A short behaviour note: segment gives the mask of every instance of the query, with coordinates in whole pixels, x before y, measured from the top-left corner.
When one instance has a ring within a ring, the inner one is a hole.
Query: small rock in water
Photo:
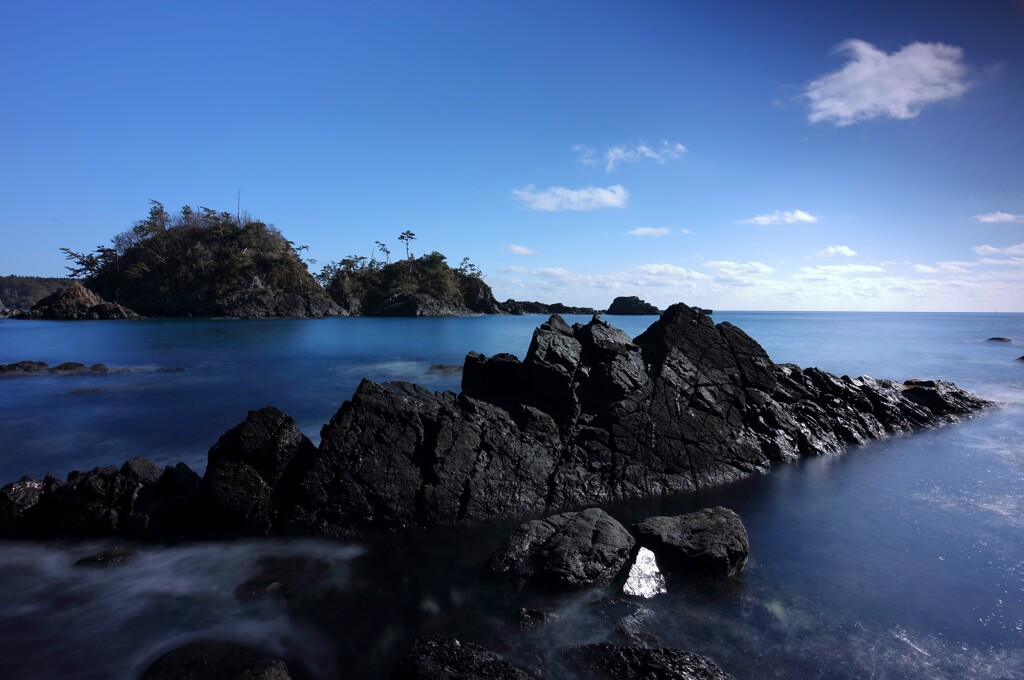
[[[991,337],[987,339],[990,342],[1011,342],[1011,339],[1007,337]]]
[[[99,552],[88,555],[77,560],[74,564],[75,567],[92,567],[105,568],[115,566],[134,559],[137,553],[134,549],[121,546],[115,546]]]
[[[649,549],[641,547],[634,563],[631,568],[626,582],[623,588],[623,593],[630,596],[650,598],[667,592],[665,580],[658,567],[654,553]]]
[[[521,608],[519,612],[519,622],[520,630],[525,631],[530,631],[557,620],[561,618],[558,614],[525,608]]]
[[[695,576],[733,576],[743,571],[749,552],[749,542],[746,530],[737,514],[725,507],[714,507],[683,515],[669,517],[661,516],[648,518],[634,525],[641,545],[649,548],[662,559],[662,566],[670,570],[674,569]]]
[[[512,665],[496,654],[478,645],[443,636],[417,638],[401,661],[395,677],[403,680],[426,679],[487,678],[491,680],[528,680],[536,676]]]

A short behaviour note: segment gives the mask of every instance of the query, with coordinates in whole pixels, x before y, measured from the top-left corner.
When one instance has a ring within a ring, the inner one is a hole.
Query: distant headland
[[[508,299],[499,303],[479,268],[465,257],[456,268],[448,264],[446,256],[436,251],[416,257],[410,248],[417,235],[407,230],[398,235],[405,255],[393,257],[387,245],[378,240],[370,257],[350,255],[324,265],[319,273],[312,274],[301,253],[306,249],[285,238],[278,229],[243,212],[230,213],[186,206],[173,215],[159,201],[152,201],[148,216],[89,253],[61,248],[70,263],[68,279],[21,276],[0,277],[0,314],[19,318],[64,320],[154,317],[217,317],[242,318],[361,316],[431,317],[509,314],[597,314],[595,308]],[[657,308],[636,297],[618,297],[612,302],[607,314],[661,314]]]

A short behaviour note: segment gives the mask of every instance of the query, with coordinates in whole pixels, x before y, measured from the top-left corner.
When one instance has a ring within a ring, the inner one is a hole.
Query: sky
[[[89,251],[146,216],[150,200],[235,212],[237,207],[278,228],[320,266],[352,254],[370,256],[377,240],[404,255],[399,233],[414,231],[413,254],[441,251],[453,265],[467,257],[483,270],[497,297],[605,307],[618,295],[636,295],[662,307],[678,301],[722,310],[1024,311],[1024,0],[840,2],[671,1],[361,2],[11,2],[0,3],[0,274],[64,275],[63,247]]]

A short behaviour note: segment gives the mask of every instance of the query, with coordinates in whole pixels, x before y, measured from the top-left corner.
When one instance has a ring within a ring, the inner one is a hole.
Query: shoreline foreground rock
[[[67,476],[67,480],[23,478],[0,489],[0,537],[34,538],[118,535],[155,541],[258,535],[354,536],[383,529],[470,524],[497,517],[538,516],[621,500],[689,491],[740,479],[802,456],[836,453],[848,445],[954,420],[991,404],[949,383],[935,380],[890,381],[834,375],[818,369],[773,363],[759,344],[729,322],[718,323],[684,304],[675,304],[635,340],[599,318],[570,327],[556,314],[536,330],[524,361],[508,353],[487,357],[471,351],[465,360],[461,393],[432,393],[415,384],[363,382],[322,430],[320,446],[314,446],[289,416],[271,407],[254,411],[213,446],[204,479],[182,464],[161,470],[145,459]]]

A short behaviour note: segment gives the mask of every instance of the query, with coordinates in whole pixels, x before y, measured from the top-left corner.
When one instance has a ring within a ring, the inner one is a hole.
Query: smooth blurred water
[[[819,678],[1024,678],[1024,360],[1024,314],[717,313],[713,319],[735,323],[760,342],[775,361],[814,365],[839,374],[950,379],[1005,406],[958,424],[856,447],[841,455],[806,460],[742,482],[693,495],[620,505],[609,510],[623,522],[720,503],[740,512],[750,534],[752,552],[746,573],[730,588],[676,584],[632,614],[638,629],[658,635],[662,643],[706,654],[738,677]],[[597,612],[603,590],[557,598],[509,592],[480,581],[480,567],[509,527],[500,523],[470,531],[381,538],[359,544],[271,541],[142,549],[137,561],[108,572],[73,569],[72,562],[102,545],[0,545],[0,652],[6,678],[134,677],[156,654],[184,640],[215,636],[250,641],[282,655],[305,659],[314,677],[385,674],[416,633],[446,632],[486,644],[519,661],[562,673],[554,652],[558,645],[616,638],[615,622]],[[458,389],[458,374],[429,370],[433,364],[461,364],[466,351],[524,353],[540,317],[479,317],[462,319],[194,320],[71,323],[0,321],[0,364],[23,360],[100,362],[137,371],[101,376],[25,376],[0,378],[0,481],[111,464],[142,453],[163,464],[183,460],[202,471],[207,448],[251,409],[270,404],[289,412],[312,438],[363,378],[413,380],[434,389]],[[317,554],[335,565],[331,587],[296,602],[239,603],[232,594],[264,554]],[[532,633],[520,633],[513,620],[520,605],[561,612],[563,618]],[[652,317],[609,317],[633,336],[646,328]],[[985,342],[991,336],[1010,336],[1012,343]]]

